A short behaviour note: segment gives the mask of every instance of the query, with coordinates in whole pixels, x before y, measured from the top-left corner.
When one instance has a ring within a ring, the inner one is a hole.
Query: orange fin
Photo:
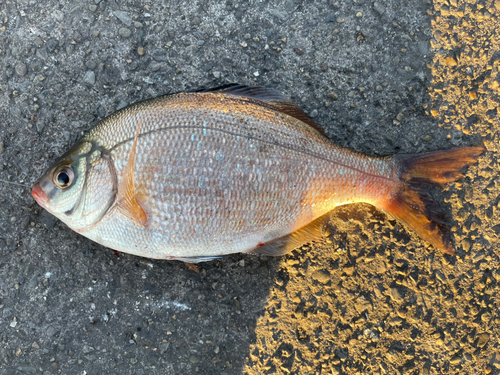
[[[462,176],[463,169],[476,162],[480,155],[486,150],[482,147],[467,147],[450,150],[439,151],[413,155],[397,155],[393,157],[399,168],[400,188],[381,208],[388,213],[404,222],[424,239],[440,250],[447,254],[454,255],[455,251],[443,210],[428,192],[429,188],[435,186],[440,186],[458,179]]]
[[[141,121],[139,122],[136,133],[127,164],[124,170],[118,187],[117,202],[118,207],[123,214],[135,222],[143,226],[145,226],[147,222],[147,217],[143,209],[136,200],[134,181],[134,167],[137,143]]]
[[[200,269],[199,268],[196,264],[185,262],[183,263],[191,270],[199,274],[201,273]]]
[[[316,219],[310,223],[296,231],[284,236],[263,244],[261,244],[252,251],[254,253],[270,256],[279,256],[287,254],[300,247],[306,244],[317,241],[321,241],[322,237],[322,227],[329,217],[330,213],[328,213]]]

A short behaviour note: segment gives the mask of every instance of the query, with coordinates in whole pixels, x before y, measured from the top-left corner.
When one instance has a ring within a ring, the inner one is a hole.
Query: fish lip
[[[41,187],[39,183],[36,183],[33,187],[31,193],[33,197],[39,205],[45,208],[49,200],[46,194]]]

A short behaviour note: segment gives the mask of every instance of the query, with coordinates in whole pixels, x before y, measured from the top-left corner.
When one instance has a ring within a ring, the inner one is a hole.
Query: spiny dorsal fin
[[[117,206],[123,214],[135,222],[143,226],[145,226],[147,222],[147,217],[143,209],[139,204],[136,199],[134,180],[134,167],[137,143],[141,121],[139,121],[133,144],[130,152],[128,161],[121,177],[120,183],[118,184],[117,201]]]
[[[206,92],[223,93],[223,94],[246,98],[254,102],[260,102],[260,104],[286,114],[299,120],[309,125],[324,136],[326,136],[325,132],[294,103],[287,97],[278,91],[271,88],[261,87],[252,87],[235,84],[228,84],[212,88],[195,90],[189,92]]]
[[[322,238],[322,228],[325,222],[329,219],[330,213],[327,213],[298,230],[287,235],[266,243],[254,249],[254,250],[251,252],[269,256],[279,256],[287,254],[293,251],[293,250],[313,241],[320,241]]]

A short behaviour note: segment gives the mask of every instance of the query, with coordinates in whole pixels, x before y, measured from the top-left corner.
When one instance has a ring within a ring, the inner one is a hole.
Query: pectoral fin
[[[117,205],[119,210],[126,216],[141,226],[145,226],[148,220],[145,211],[137,201],[136,196],[134,182],[134,167],[137,143],[141,122],[140,120],[139,122],[136,133],[127,164],[123,172],[118,186],[117,199]]]
[[[295,249],[309,243],[316,241],[320,241],[322,238],[322,229],[323,225],[331,213],[327,213],[298,230],[287,235],[261,245],[251,252],[271,256],[279,256],[287,254],[291,252]]]

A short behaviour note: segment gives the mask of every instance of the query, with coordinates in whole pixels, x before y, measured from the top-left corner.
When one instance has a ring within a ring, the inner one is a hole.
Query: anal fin
[[[331,213],[328,213],[316,219],[310,223],[296,231],[284,236],[258,246],[251,252],[263,255],[272,256],[279,256],[287,254],[300,247],[306,244],[317,241],[321,241],[323,235],[322,231],[322,227],[329,217]]]
[[[199,268],[196,264],[192,263],[184,262],[185,265],[191,270],[199,274],[201,273],[200,269]]]

